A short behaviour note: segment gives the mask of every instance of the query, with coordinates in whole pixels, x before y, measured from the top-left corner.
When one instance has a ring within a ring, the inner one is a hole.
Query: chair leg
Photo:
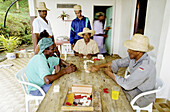
[[[39,100],[35,100],[37,106],[38,104],[39,106]]]
[[[67,51],[65,49],[65,55],[64,53],[65,59],[63,60],[67,60]]]
[[[140,112],[139,108],[137,111],[136,109],[136,112]]]
[[[26,99],[25,101],[26,105],[26,112],[29,112],[29,100]]]
[[[148,112],[152,112],[153,103],[151,104],[150,105],[148,111]]]

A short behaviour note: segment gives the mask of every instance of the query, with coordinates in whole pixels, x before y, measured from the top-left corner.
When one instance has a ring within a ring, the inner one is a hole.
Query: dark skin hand
[[[95,36],[102,36],[106,38],[109,36],[105,34],[95,34]]]
[[[107,28],[103,31],[107,31],[111,29],[111,27],[105,27]]]
[[[69,74],[76,71],[77,69],[78,68],[74,65],[71,65],[69,66],[57,73],[50,75],[45,76],[44,79],[45,84],[50,84],[51,83],[65,74]]]
[[[89,59],[93,58],[92,57],[92,54],[88,54],[86,57]]]
[[[100,70],[100,68],[105,68],[109,66],[111,66],[112,62],[107,63],[98,65],[93,65],[88,67],[87,70],[91,71],[92,72],[96,72]]]
[[[87,57],[89,59],[93,58],[91,57],[93,56],[97,56],[97,54],[88,54]]]
[[[83,54],[79,54],[77,55],[81,58],[83,58],[84,55]]]
[[[105,67],[104,73],[109,76],[109,77],[115,81],[115,76],[114,76],[112,71],[109,65],[106,69]]]
[[[35,54],[37,43],[38,45],[38,41],[39,33],[34,33],[33,44],[34,52]]]
[[[74,46],[75,45],[71,45],[71,49],[73,50]]]
[[[74,56],[80,56],[78,57],[83,58],[84,55],[83,54],[79,54],[78,52],[73,53],[76,55]]]

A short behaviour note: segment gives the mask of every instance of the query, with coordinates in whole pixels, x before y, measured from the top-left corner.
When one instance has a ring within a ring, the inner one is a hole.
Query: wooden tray
[[[94,104],[93,99],[94,101],[93,96],[93,92],[92,85],[78,85],[74,84],[73,86],[72,84],[72,88],[68,90],[67,94],[65,98],[65,100],[62,107],[61,108],[62,111],[94,111],[94,109],[93,104],[94,106],[93,102]],[[90,106],[66,106],[65,104],[67,100],[68,93],[71,93],[69,92],[76,94],[85,94],[92,95],[92,102]]]

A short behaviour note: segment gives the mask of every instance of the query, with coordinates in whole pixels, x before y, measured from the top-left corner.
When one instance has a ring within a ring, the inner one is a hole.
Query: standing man
[[[96,33],[95,34],[93,37],[93,41],[94,40],[97,42],[99,49],[100,52],[98,53],[106,53],[104,42],[105,38],[107,38],[106,31],[107,31],[112,28],[108,27],[105,29],[104,28],[105,18],[105,14],[103,12],[99,12],[95,14],[97,15],[96,16],[97,20],[94,21],[94,23],[93,27]]]
[[[39,16],[35,19],[34,20],[32,26],[33,24],[33,35],[34,33],[33,43],[34,51],[36,47],[38,42],[38,38],[40,33],[41,32],[45,30],[46,30],[53,40],[54,42],[54,37],[52,31],[51,25],[49,21],[46,17],[47,15],[47,11],[51,11],[50,10],[46,8],[46,4],[43,2],[39,2],[39,5],[37,9],[39,14]],[[57,50],[57,54],[59,54],[58,48],[55,50]]]
[[[73,49],[74,46],[77,41],[78,40],[83,38],[79,36],[77,34],[80,32],[82,32],[84,27],[86,27],[90,29],[91,31],[91,27],[90,22],[88,18],[83,16],[81,13],[82,13],[81,6],[79,5],[75,5],[74,7],[74,11],[77,17],[77,18],[72,21],[70,34],[70,38],[71,48]]]

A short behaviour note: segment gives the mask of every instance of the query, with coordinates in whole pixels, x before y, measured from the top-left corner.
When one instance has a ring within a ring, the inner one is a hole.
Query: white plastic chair
[[[139,106],[135,105],[134,105],[137,100],[138,99],[143,96],[151,94],[156,93],[160,91],[161,91],[164,86],[164,85],[161,79],[159,78],[156,79],[156,84],[155,89],[150,91],[144,92],[136,96],[130,103],[134,111],[135,110],[137,111],[135,112],[140,112],[142,110],[147,110],[148,112],[152,112],[152,107],[153,103],[152,103],[145,107],[141,108]]]
[[[29,83],[25,74],[25,72],[26,68],[24,68],[20,70],[15,76],[19,83],[21,84],[25,94],[25,98],[26,108],[26,112],[29,112],[29,101],[34,100],[36,101],[36,105],[39,105],[39,101],[42,101],[45,96],[45,92],[38,86],[32,83]],[[41,92],[42,96],[34,96],[30,94],[29,93],[27,89],[27,87],[28,85],[36,88]]]
[[[131,75],[128,75],[129,71],[130,71],[129,68],[128,66],[125,72],[124,78],[127,78]]]
[[[68,59],[67,58],[67,54],[74,54],[73,50],[71,48],[71,44],[69,43],[66,43],[62,44],[61,48],[62,46],[62,54],[64,54],[65,58],[64,60]]]

